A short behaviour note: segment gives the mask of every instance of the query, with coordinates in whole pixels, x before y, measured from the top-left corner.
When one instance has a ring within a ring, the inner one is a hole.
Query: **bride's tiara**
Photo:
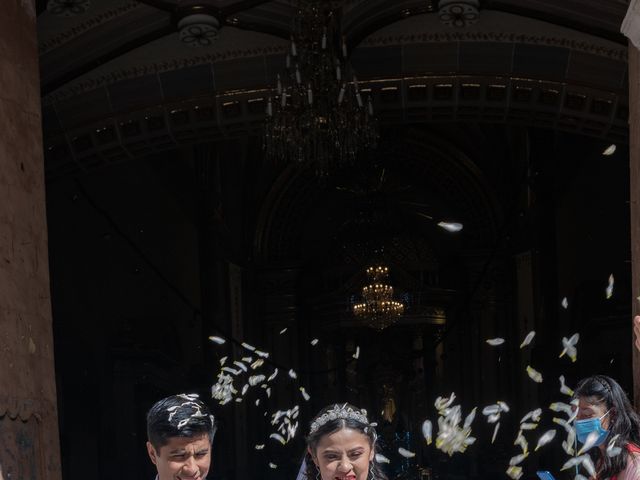
[[[348,404],[341,405],[337,404],[317,418],[311,423],[310,430],[310,435],[314,434],[317,430],[330,421],[338,419],[350,419],[369,426],[366,409],[358,410],[346,405]]]

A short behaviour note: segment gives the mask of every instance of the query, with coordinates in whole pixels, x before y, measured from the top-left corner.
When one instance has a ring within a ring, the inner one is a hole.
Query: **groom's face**
[[[211,445],[208,433],[193,437],[171,437],[167,444],[157,449],[147,441],[147,449],[152,462],[157,466],[158,480],[204,480],[208,473],[211,461]]]

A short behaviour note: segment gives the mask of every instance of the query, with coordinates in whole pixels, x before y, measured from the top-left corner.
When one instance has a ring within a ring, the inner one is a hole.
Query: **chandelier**
[[[370,96],[360,88],[357,78],[348,60],[347,46],[340,30],[339,12],[332,3],[325,0],[297,0],[297,14],[293,21],[291,44],[286,59],[286,68],[282,75],[277,75],[277,85],[267,102],[264,147],[266,156],[271,159],[298,162],[312,168],[318,176],[325,176],[339,168],[352,164],[359,155],[376,147],[378,138],[377,123],[373,116],[373,107]]]
[[[380,331],[395,323],[404,311],[404,305],[400,302],[393,300],[394,287],[386,283],[388,280],[388,267],[379,265],[368,267],[366,271],[370,283],[362,288],[362,302],[353,305],[353,312],[356,317],[360,319],[370,327]]]

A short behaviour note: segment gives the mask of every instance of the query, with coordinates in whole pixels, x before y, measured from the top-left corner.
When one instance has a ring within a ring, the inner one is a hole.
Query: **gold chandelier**
[[[373,116],[373,107],[370,96],[362,90],[348,60],[347,46],[340,30],[339,12],[334,3],[323,0],[298,0],[296,16],[293,23],[290,50],[286,57],[286,70],[283,76],[278,75],[276,88],[267,102],[264,147],[267,158],[277,161],[283,160],[299,162],[312,168],[318,176],[324,176],[342,167],[352,164],[360,154],[376,147],[378,138],[377,122]]]
[[[386,283],[388,280],[388,267],[380,265],[368,267],[366,271],[370,283],[362,288],[362,302],[353,305],[353,312],[356,317],[360,319],[372,328],[381,331],[395,323],[404,312],[404,304],[393,299],[394,287]]]

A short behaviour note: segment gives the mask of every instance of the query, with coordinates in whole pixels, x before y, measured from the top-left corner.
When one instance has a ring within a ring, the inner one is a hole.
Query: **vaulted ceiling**
[[[265,99],[283,65],[296,4],[289,0],[143,0],[41,0],[37,2],[44,132],[48,171],[61,174],[74,169],[113,162],[188,143],[255,132],[261,126]],[[464,0],[479,5],[478,22],[457,28],[442,23],[437,0],[344,0],[340,3],[343,30],[358,77],[369,87],[383,124],[462,121],[514,122],[624,141],[627,134],[627,88],[626,41],[619,31],[629,0]],[[217,37],[210,46],[195,48],[181,42],[177,23],[189,13],[208,13],[218,24]]]

